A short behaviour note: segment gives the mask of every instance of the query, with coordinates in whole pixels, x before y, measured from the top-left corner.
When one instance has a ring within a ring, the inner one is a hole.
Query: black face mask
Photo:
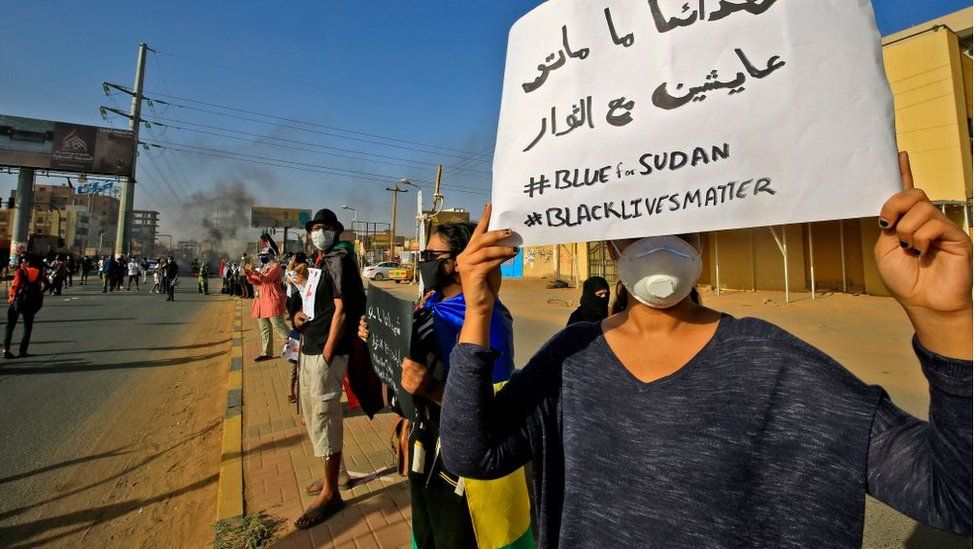
[[[422,283],[426,290],[435,290],[439,289],[443,286],[450,283],[450,279],[443,273],[441,267],[447,259],[435,259],[437,260],[424,261],[418,262],[419,271]]]

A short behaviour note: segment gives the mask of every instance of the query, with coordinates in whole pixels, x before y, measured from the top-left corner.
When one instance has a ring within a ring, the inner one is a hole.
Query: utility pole
[[[136,174],[136,162],[139,140],[140,118],[143,95],[143,88],[146,53],[149,48],[145,43],[140,43],[139,47],[130,114],[129,129],[133,132],[132,172],[131,176],[126,178],[122,186],[116,236],[115,251],[116,256],[123,254],[131,247],[130,243],[132,223],[132,215],[134,200],[134,189]]]
[[[27,251],[29,227],[29,218],[32,206],[35,174],[34,169],[21,167],[18,173],[18,184],[14,215],[10,258],[9,262],[11,266],[16,265],[18,255]]]
[[[387,191],[393,192],[392,220],[390,230],[390,260],[393,261],[395,246],[395,233],[397,212],[398,194],[402,192],[407,192],[406,188],[402,190],[396,182],[392,188],[386,188]]]

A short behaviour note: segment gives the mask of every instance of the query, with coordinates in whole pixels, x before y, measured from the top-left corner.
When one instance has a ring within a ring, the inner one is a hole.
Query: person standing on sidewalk
[[[43,297],[47,284],[47,280],[44,274],[43,262],[37,257],[26,254],[22,254],[19,259],[19,266],[15,273],[13,282],[9,290],[7,320],[4,343],[3,354],[3,359],[11,359],[15,357],[10,351],[14,329],[19,317],[23,315],[24,331],[19,348],[19,357],[26,357],[31,336],[34,317],[43,305]]]
[[[277,260],[277,254],[278,248],[269,235],[263,234],[261,239],[267,247],[258,256],[260,265],[257,269],[249,263],[244,264],[243,271],[248,281],[254,285],[256,292],[256,296],[252,304],[252,318],[256,318],[262,335],[262,353],[255,358],[255,363],[275,358],[272,330],[276,331],[285,343],[288,339],[288,330],[284,320],[285,308],[285,296],[282,290],[283,271]]]
[[[429,292],[414,311],[411,342],[408,357],[402,360],[402,388],[413,395],[414,419],[409,428],[409,447],[412,537],[413,546],[418,549],[465,548],[518,548],[535,547],[531,530],[530,507],[524,472],[521,468],[501,479],[485,482],[463,479],[446,468],[439,451],[440,412],[445,384],[450,368],[450,355],[455,346],[464,316],[465,304],[455,259],[466,247],[476,226],[472,223],[448,223],[439,226],[428,242],[418,266],[423,286]],[[504,384],[514,371],[514,352],[512,316],[500,301],[496,300],[490,324],[491,348],[497,352],[492,368],[492,383]],[[370,337],[364,317],[359,324],[359,336],[365,341]]]
[[[322,522],[344,506],[338,488],[342,451],[343,432],[340,399],[356,332],[355,325],[365,311],[365,293],[354,258],[346,249],[335,247],[344,228],[330,209],[322,209],[304,226],[317,252],[302,295],[312,303],[294,316],[294,323],[302,334],[299,381],[302,413],[316,456],[326,459],[322,490],[310,506],[295,522],[296,527],[306,529]]]
[[[173,257],[169,257],[163,270],[164,272],[164,284],[167,295],[166,301],[170,302],[175,301],[175,288],[179,280],[179,268]]]

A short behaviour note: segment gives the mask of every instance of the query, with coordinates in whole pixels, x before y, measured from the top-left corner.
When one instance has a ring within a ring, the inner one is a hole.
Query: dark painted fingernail
[[[513,247],[512,249],[514,253],[518,253],[519,252],[519,248],[517,247]]]
[[[908,243],[905,241],[899,240],[899,243],[902,248],[908,248]]]
[[[912,253],[917,257],[921,255],[921,251],[916,248],[912,248]]]
[[[509,235],[512,233],[511,229],[507,228],[505,229],[504,230],[504,234]]]
[[[889,222],[883,218],[879,218],[879,226],[882,228],[888,228],[889,226]]]

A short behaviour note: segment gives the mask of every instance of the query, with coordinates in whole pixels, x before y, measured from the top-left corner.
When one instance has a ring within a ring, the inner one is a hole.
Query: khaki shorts
[[[348,355],[335,356],[331,364],[327,364],[322,354],[308,355],[301,353],[299,368],[300,398],[302,412],[314,452],[315,457],[326,457],[341,452],[343,440],[343,415],[340,400],[343,388],[343,380],[346,374],[348,365]]]

